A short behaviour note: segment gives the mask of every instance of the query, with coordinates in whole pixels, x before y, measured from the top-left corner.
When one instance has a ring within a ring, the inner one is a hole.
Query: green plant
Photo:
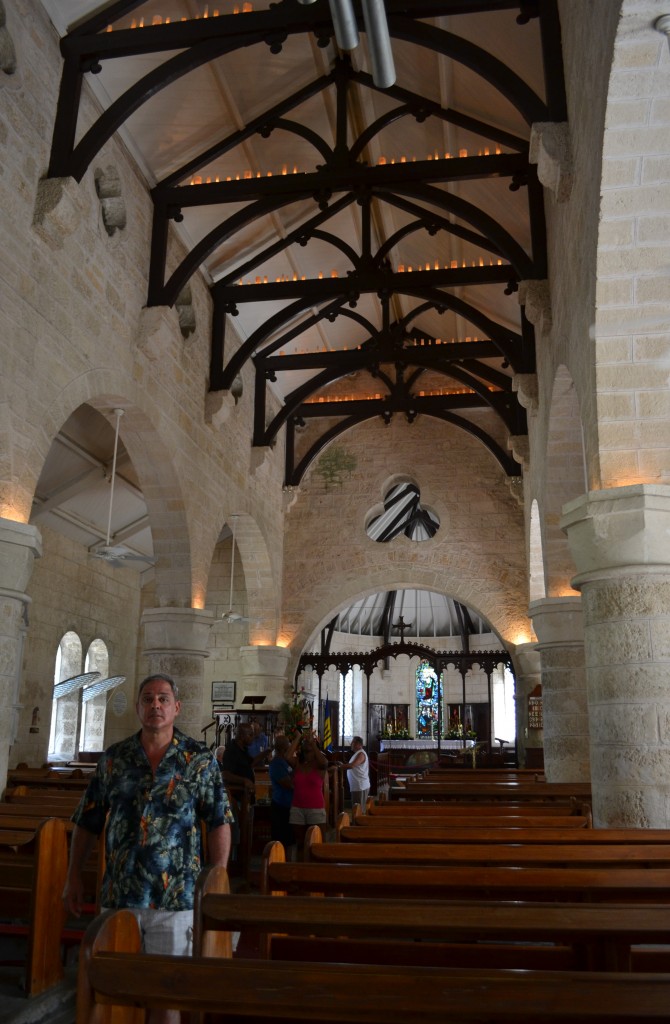
[[[318,461],[316,467],[316,472],[323,477],[327,489],[334,484],[341,485],[345,473],[350,475],[356,467],[357,463],[356,457],[341,446],[337,445],[329,447]]]
[[[312,728],[312,711],[310,703],[304,695],[304,690],[293,695],[292,700],[283,702],[279,708],[279,724],[283,729],[286,736],[292,741],[299,732],[308,731]]]

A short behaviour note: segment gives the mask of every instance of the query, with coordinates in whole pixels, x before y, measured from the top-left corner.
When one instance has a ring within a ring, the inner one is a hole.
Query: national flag
[[[327,751],[332,751],[332,725],[329,698],[326,698],[324,717],[323,740],[323,749]]]

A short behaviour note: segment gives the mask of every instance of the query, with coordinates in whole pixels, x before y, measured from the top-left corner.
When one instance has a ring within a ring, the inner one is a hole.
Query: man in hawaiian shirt
[[[208,862],[226,867],[230,849],[230,823],[232,815],[217,762],[207,747],[173,727],[181,707],[175,682],[162,674],[147,677],[140,686],[136,709],[141,725],[140,732],[110,747],[102,757],[75,814],[68,876],[63,896],[67,911],[79,917],[83,901],[82,868],[105,826],[106,866],[101,892],[101,905],[106,909],[130,908],[139,920],[145,951],[185,955],[191,954],[192,918],[195,883],[201,868],[201,821],[207,828]],[[170,1010],[153,1012],[151,1022],[177,1021],[180,1017]]]

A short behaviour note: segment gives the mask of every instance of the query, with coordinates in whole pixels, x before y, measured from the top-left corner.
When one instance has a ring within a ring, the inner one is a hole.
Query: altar
[[[477,741],[473,739],[462,740],[458,739],[440,739],[438,747],[438,740],[425,738],[415,739],[391,739],[381,738],[380,743],[380,752],[395,750],[399,750],[407,752],[422,751],[435,751],[439,750],[452,751],[457,751],[474,747]]]

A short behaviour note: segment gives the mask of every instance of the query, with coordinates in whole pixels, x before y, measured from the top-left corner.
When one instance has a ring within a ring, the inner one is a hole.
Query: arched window
[[[107,698],[107,691],[92,693],[93,685],[108,676],[109,658],[107,647],[103,640],[95,639],[89,646],[84,663],[81,640],[73,630],[62,637],[56,654],[54,676],[54,686],[66,692],[53,698],[48,755],[50,759],[67,761],[77,759],[82,752],[103,750],[104,746],[104,733]],[[58,686],[66,680],[73,680],[64,687]]]
[[[77,738],[77,727],[79,712],[80,693],[76,690],[52,701],[52,710],[48,756],[61,760],[69,760],[75,757]],[[75,632],[69,630],[61,639],[56,654],[53,686],[82,672],[82,647],[81,640]]]
[[[436,739],[438,735],[439,723],[439,707],[442,696],[441,691],[441,684],[436,672],[429,662],[424,660],[420,662],[416,672],[416,736]]]
[[[79,752],[100,751],[104,748],[104,733],[107,702],[109,694],[105,690],[88,700],[87,692],[93,684],[80,690],[81,704],[81,723],[79,737]],[[85,672],[98,671],[101,679],[106,679],[109,674],[109,657],[106,644],[100,639],[94,639],[90,645],[86,655]]]

